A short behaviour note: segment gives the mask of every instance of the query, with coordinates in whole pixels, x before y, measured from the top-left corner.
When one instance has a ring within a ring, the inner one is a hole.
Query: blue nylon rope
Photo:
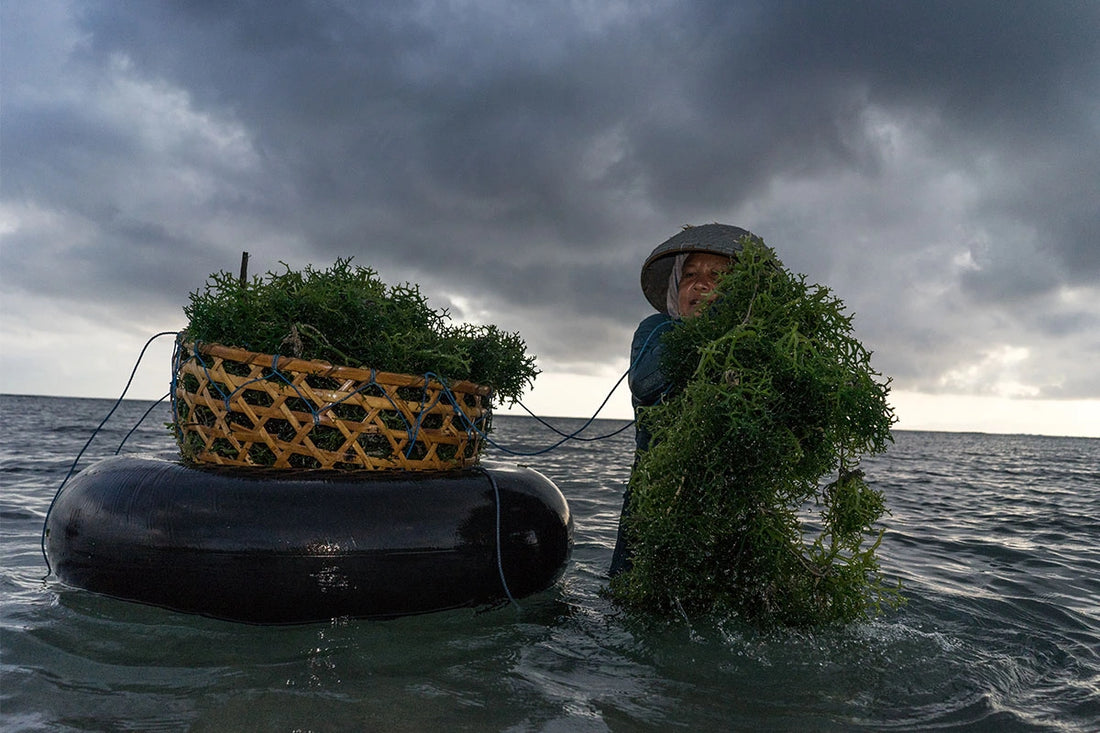
[[[442,396],[442,392],[437,394],[431,404],[425,407],[425,399],[427,395],[429,380],[429,376],[425,374],[417,416],[414,426],[408,430],[408,434],[409,440],[405,455],[406,459],[410,458],[415,447],[415,442],[419,435],[422,420],[426,412],[438,404]],[[446,388],[446,384],[441,378],[437,377],[441,384]]]
[[[518,609],[520,607],[510,590],[506,578],[503,567],[501,528],[502,527],[501,501],[499,488],[492,474],[482,466],[476,467],[488,478],[494,492],[495,506],[495,518],[496,558],[498,571],[502,586],[509,601]]]
[[[55,503],[69,480],[72,476],[81,458],[100,431],[121,404],[136,375],[139,366],[149,346],[157,339],[167,335],[178,336],[178,331],[167,331],[158,333],[149,338],[143,347],[127,381],[120,395],[108,413],[94,430],[75,458],[66,475],[51,501],[46,514],[41,535],[41,550],[47,566],[47,577],[52,573],[45,547],[47,523]]]
[[[129,431],[115,450],[114,455],[119,455],[126,442],[138,428],[155,407],[162,403],[165,399],[169,398],[171,393],[168,393],[157,400],[153,402],[142,416]]]
[[[560,436],[568,437],[579,442],[593,442],[613,437],[635,425],[633,420],[629,421],[623,426],[609,433],[603,435],[587,437],[579,437],[576,432],[572,433],[566,433],[561,430],[533,412],[521,401],[517,400],[517,404],[529,415],[552,432]]]
[[[620,385],[629,375],[630,371],[645,352],[651,340],[659,333],[672,326],[672,320],[659,325],[650,332],[638,352],[638,357],[634,359],[627,371],[620,377],[591,417],[579,428],[571,433],[564,433],[537,416],[517,399],[518,404],[541,423],[562,437],[561,439],[542,449],[527,452],[513,450],[495,441],[468,418],[458,406],[457,401],[446,385],[437,376],[436,379],[442,383],[446,395],[465,424],[467,434],[476,433],[491,446],[512,456],[531,457],[549,453],[569,441],[591,441],[609,438],[622,432],[634,424],[634,421],[606,435],[583,438],[579,437],[596,419]],[[426,378],[432,373],[427,373]]]

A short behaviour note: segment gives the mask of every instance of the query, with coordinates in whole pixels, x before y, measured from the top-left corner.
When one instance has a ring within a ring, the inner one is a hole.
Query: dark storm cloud
[[[263,270],[282,260],[321,263],[349,254],[389,276],[415,279],[445,300],[457,298],[546,337],[541,357],[562,362],[622,357],[614,337],[646,313],[636,272],[647,251],[682,225],[743,215],[794,266],[830,283],[861,312],[861,326],[898,382],[938,390],[936,377],[977,356],[984,339],[1059,351],[1095,325],[1096,310],[1064,296],[1066,287],[1093,288],[1100,273],[1100,208],[1095,205],[1099,173],[1100,5],[1092,2],[724,2],[576,3],[525,7],[510,3],[188,2],[74,4],[62,61],[35,52],[34,23],[22,39],[5,22],[5,72],[3,200],[61,217],[60,230],[80,227],[81,237],[54,251],[82,264],[81,282],[69,282],[34,256],[40,235],[25,226],[5,244],[5,279],[31,291],[101,298],[113,291],[174,306],[213,269],[229,268],[241,249],[250,249]],[[1091,374],[1067,366],[1060,385],[1043,387],[1051,395],[1096,396]],[[158,118],[143,103],[158,98]],[[571,339],[559,324],[578,323]]]
[[[943,119],[944,145],[970,151],[983,146],[1018,145],[1020,165],[1036,165],[1028,149],[1056,164],[1092,158],[1080,173],[1095,171],[1095,73],[1097,8],[1093,3],[1032,4],[964,3],[781,3],[773,5],[724,3],[669,5],[653,13],[621,14],[599,34],[587,34],[584,14],[553,8],[520,12],[507,5],[491,8],[435,3],[395,6],[317,3],[155,4],[140,12],[114,2],[84,15],[94,51],[102,57],[124,51],[141,68],[182,86],[201,104],[231,110],[246,122],[265,154],[286,164],[305,203],[317,204],[326,216],[366,200],[391,202],[406,216],[488,219],[487,228],[540,227],[570,247],[600,222],[618,223],[606,191],[640,193],[657,208],[706,211],[746,197],[778,171],[875,164],[853,129],[866,103],[934,109]],[[1095,232],[1096,214],[1079,203],[1064,226],[1050,226],[1057,256],[1085,265],[1079,236],[1065,239],[1056,235]],[[619,157],[600,172],[598,188],[580,170],[586,151],[601,135],[618,136]],[[1041,219],[1049,196],[1064,193],[1039,171],[1041,190],[1008,192],[1013,206]]]

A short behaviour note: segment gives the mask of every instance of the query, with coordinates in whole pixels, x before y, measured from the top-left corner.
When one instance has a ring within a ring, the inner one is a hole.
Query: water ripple
[[[902,582],[908,605],[871,622],[810,632],[762,634],[731,621],[649,623],[620,612],[602,593],[633,449],[630,431],[607,441],[521,460],[490,449],[489,458],[526,462],[555,481],[569,500],[576,524],[574,558],[557,588],[513,606],[482,614],[460,611],[382,623],[344,620],[296,627],[257,627],[221,622],[104,598],[46,581],[39,543],[42,520],[53,494],[111,402],[1,396],[4,426],[0,439],[0,629],[3,651],[0,701],[7,730],[179,729],[488,730],[910,730],[914,729],[1095,730],[1100,713],[1100,549],[1096,543],[1100,502],[1100,440],[900,432],[889,453],[866,461],[867,476],[886,493],[890,514],[880,557],[885,576]],[[541,447],[556,439],[530,419],[497,417],[497,439],[517,449]],[[80,464],[112,454],[147,404],[125,403]],[[172,450],[163,405],[136,431],[128,450]]]

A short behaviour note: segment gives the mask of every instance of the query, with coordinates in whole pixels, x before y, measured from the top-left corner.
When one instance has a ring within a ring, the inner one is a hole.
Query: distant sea
[[[486,458],[528,464],[557,482],[574,512],[576,547],[562,580],[547,592],[495,610],[463,610],[390,621],[333,620],[329,623],[283,627],[241,625],[120,601],[65,587],[47,574],[40,546],[41,526],[52,498],[77,454],[113,403],[101,400],[0,396],[0,726],[5,731],[663,731],[671,730],[858,731],[882,730],[1096,731],[1100,729],[1100,439],[901,432],[887,454],[864,461],[869,480],[885,492],[890,513],[879,557],[887,577],[900,580],[909,603],[870,622],[812,631],[759,633],[730,620],[645,622],[619,610],[602,596],[632,450],[632,429],[602,441],[574,443],[543,455],[523,457],[492,447]],[[497,416],[493,438],[513,452],[528,453],[558,438],[532,418]],[[114,453],[149,404],[125,401],[93,443],[79,467]],[[172,450],[167,407],[161,404],[127,440],[123,453]],[[587,434],[604,435],[625,423],[598,420]],[[582,421],[553,420],[565,432]]]

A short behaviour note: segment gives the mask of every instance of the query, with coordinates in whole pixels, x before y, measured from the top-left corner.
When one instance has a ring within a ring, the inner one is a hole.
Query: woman
[[[631,364],[628,378],[636,420],[640,409],[658,403],[671,387],[660,367],[662,353],[661,334],[684,319],[694,317],[713,295],[718,277],[741,249],[741,238],[752,234],[736,226],[715,223],[697,226],[689,226],[654,249],[643,265],[641,275],[641,286],[646,298],[659,311],[641,322],[634,335],[631,350]],[[629,486],[625,493],[616,546],[609,571],[612,576],[630,568],[630,552],[624,528],[628,513],[630,495]],[[642,424],[636,421],[636,448],[639,452],[648,449],[651,436]]]

